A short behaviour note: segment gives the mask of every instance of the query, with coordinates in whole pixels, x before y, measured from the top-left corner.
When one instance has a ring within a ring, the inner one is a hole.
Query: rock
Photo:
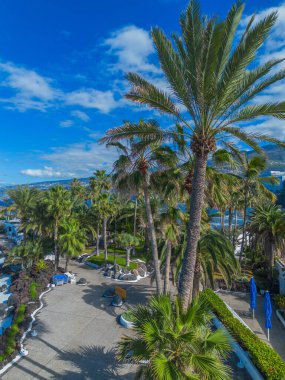
[[[86,285],[87,284],[87,280],[84,278],[80,278],[78,282],[78,285]]]
[[[134,269],[132,270],[131,271],[131,275],[132,273],[135,277],[136,275],[136,279],[138,275],[139,275],[138,270]]]
[[[123,278],[124,281],[133,281],[137,280],[137,276],[136,276],[133,274],[126,274],[128,275],[124,275]]]
[[[138,266],[138,270],[140,268],[146,273],[147,272],[147,268],[145,264],[143,263],[139,263]]]
[[[146,273],[143,269],[139,267],[138,269],[138,273],[140,277],[145,277]]]
[[[116,273],[121,271],[121,267],[117,264],[115,264],[113,268],[114,272]]]
[[[123,274],[129,274],[130,272],[127,268],[123,268],[122,271]]]

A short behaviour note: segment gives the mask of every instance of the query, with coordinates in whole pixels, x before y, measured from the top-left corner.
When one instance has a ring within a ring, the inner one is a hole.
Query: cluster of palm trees
[[[127,78],[131,87],[126,98],[168,116],[171,127],[163,129],[154,121],[125,122],[123,125],[108,131],[102,141],[117,146],[124,153],[115,165],[119,183],[122,178],[128,176],[130,182],[140,182],[144,195],[158,293],[162,292],[157,244],[149,194],[152,174],[174,163],[182,175],[186,172],[184,179],[190,194],[189,201],[189,219],[186,232],[186,245],[179,280],[179,294],[184,308],[187,308],[193,297],[194,280],[197,266],[198,250],[206,194],[209,187],[210,173],[208,166],[209,159],[219,147],[223,146],[225,155],[232,155],[240,158],[248,175],[248,180],[244,178],[244,218],[248,207],[252,181],[256,177],[256,172],[250,169],[251,162],[245,155],[242,159],[241,150],[237,144],[238,140],[262,156],[263,152],[259,142],[275,143],[284,146],[282,142],[261,132],[249,132],[241,125],[262,116],[270,116],[285,119],[285,102],[254,103],[253,100],[264,90],[285,77],[285,70],[278,71],[277,66],[283,59],[274,59],[260,65],[255,58],[258,50],[262,47],[276,21],[277,13],[271,13],[259,21],[252,17],[239,36],[237,32],[245,4],[239,2],[234,3],[224,21],[201,16],[199,2],[192,0],[180,19],[181,35],[173,34],[171,41],[159,27],[151,29],[151,33],[168,89],[161,89],[136,73],[128,73]],[[175,170],[172,179],[180,175]],[[170,186],[174,192],[176,187],[171,182]],[[243,251],[245,242],[243,237],[241,253]]]

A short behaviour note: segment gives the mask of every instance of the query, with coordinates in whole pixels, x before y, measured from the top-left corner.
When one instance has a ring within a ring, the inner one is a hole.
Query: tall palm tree
[[[155,272],[157,293],[162,294],[162,289],[160,273],[160,266],[158,253],[156,233],[151,202],[150,189],[151,191],[151,181],[152,173],[158,170],[162,170],[167,167],[173,166],[176,161],[176,155],[170,148],[164,147],[157,143],[151,144],[145,144],[145,140],[137,139],[130,139],[129,144],[125,145],[117,142],[116,146],[121,152],[121,154],[114,164],[115,180],[118,184],[124,182],[130,186],[131,183],[133,187],[137,188],[141,187],[143,190],[147,221],[147,227],[149,232],[151,244],[153,261]],[[158,130],[159,126],[153,120],[150,123],[154,129]],[[139,123],[144,125],[144,120]],[[102,139],[103,143],[106,140]]]
[[[44,193],[43,205],[44,204],[48,218],[52,224],[52,233],[54,244],[55,266],[55,270],[57,270],[59,263],[58,235],[59,231],[59,227],[63,220],[70,216],[72,208],[73,203],[70,195],[70,191],[65,189],[63,186],[58,185],[51,188]]]
[[[13,203],[12,207],[16,210],[18,216],[21,220],[23,227],[24,234],[24,238],[26,238],[26,231],[25,226],[29,220],[33,212],[33,210],[39,197],[39,190],[35,188],[26,186],[19,186],[14,189],[8,190],[8,196],[12,199]]]
[[[275,205],[272,203],[268,203],[264,204],[256,205],[252,214],[250,228],[256,236],[256,241],[261,244],[264,251],[267,263],[267,267],[269,268],[269,278],[272,279],[273,273],[274,262],[276,255],[277,250],[283,246],[285,242],[285,211],[280,208],[280,206]]]
[[[285,119],[285,102],[276,101],[260,104],[251,103],[255,97],[272,84],[285,78],[285,70],[277,71],[276,67],[283,59],[273,59],[260,65],[255,60],[256,54],[267,38],[278,17],[275,11],[258,21],[252,16],[240,37],[237,32],[245,4],[240,2],[234,3],[224,21],[214,18],[201,16],[199,4],[196,0],[191,0],[185,12],[180,17],[181,35],[172,34],[173,42],[157,26],[151,32],[161,66],[170,91],[161,90],[136,73],[129,73],[127,77],[132,87],[126,97],[130,100],[150,107],[174,118],[180,125],[179,130],[163,131],[153,127],[152,123],[127,123],[108,132],[104,141],[108,142],[135,136],[139,136],[152,142],[167,139],[176,134],[185,134],[195,158],[195,162],[187,236],[188,240],[180,278],[179,291],[185,309],[191,300],[197,249],[200,233],[200,227],[204,196],[207,161],[210,153],[215,151],[217,140],[229,149],[236,150],[236,146],[229,140],[228,136],[234,136],[258,152],[262,152],[258,142],[263,141],[278,143],[276,139],[261,133],[248,132],[239,124],[263,116],[270,116]],[[181,103],[184,108],[178,108]]]
[[[66,259],[65,271],[68,271],[69,258],[75,257],[81,254],[85,248],[86,236],[86,232],[80,226],[79,222],[74,218],[70,218],[62,222],[60,226],[59,242],[61,254],[65,255]]]
[[[228,335],[220,329],[213,332],[209,324],[211,317],[207,304],[201,299],[195,299],[187,309],[183,310],[180,302],[176,299],[172,301],[168,296],[163,295],[159,297],[152,297],[148,305],[140,305],[132,311],[134,325],[136,333],[135,337],[124,337],[118,346],[118,358],[123,361],[131,353],[131,359],[136,363],[146,362],[139,369],[136,378],[141,379],[173,380],[186,379],[230,379],[230,368],[223,363],[223,359],[227,356],[231,349]]]
[[[243,220],[242,235],[242,239],[240,253],[239,257],[241,261],[246,241],[246,233],[247,211],[249,206],[251,206],[257,196],[258,196],[260,202],[260,195],[265,196],[269,200],[273,202],[276,198],[275,194],[268,190],[265,185],[267,183],[274,184],[278,184],[279,180],[275,177],[271,176],[262,176],[262,172],[265,170],[267,165],[265,157],[259,156],[250,157],[245,153],[240,156],[241,171],[242,169],[241,180],[242,186],[241,190],[243,194],[244,198]]]

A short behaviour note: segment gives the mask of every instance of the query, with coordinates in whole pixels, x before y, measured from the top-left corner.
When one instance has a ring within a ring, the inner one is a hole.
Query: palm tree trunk
[[[233,211],[231,207],[229,207],[228,212],[228,220],[229,236],[230,241],[232,237],[232,229],[233,215]]]
[[[66,258],[65,271],[66,273],[68,270],[68,266],[70,257],[67,255]]]
[[[103,235],[104,249],[105,261],[109,260],[108,259],[107,244],[107,219],[108,218],[104,217],[103,222]]]
[[[97,227],[97,232],[96,247],[96,255],[99,256],[100,252],[99,246],[100,240],[100,236],[99,238],[100,232],[100,222],[98,218]]]
[[[166,255],[165,268],[164,287],[164,294],[168,294],[170,290],[170,283],[169,279],[170,273],[170,266],[171,260],[172,246],[171,241],[168,240],[167,242]]]
[[[136,226],[137,210],[137,196],[136,198],[135,204],[134,217],[133,233],[134,236],[136,236]],[[136,252],[136,248],[134,247],[133,246],[133,251],[132,253],[135,257]]]
[[[55,264],[55,271],[57,271],[59,264],[59,260],[58,243],[58,223],[59,222],[55,221],[54,228],[54,248]]]
[[[236,208],[235,209],[235,219],[233,232],[232,241],[233,246],[235,247],[236,242],[238,222],[238,212]]]
[[[155,271],[156,283],[157,294],[161,294],[162,293],[162,289],[160,271],[160,265],[159,261],[157,244],[155,228],[153,218],[150,201],[149,190],[149,182],[148,175],[147,172],[144,176],[144,185],[143,183],[144,191],[144,197],[147,217],[148,225],[150,236],[152,251],[153,262]]]
[[[197,296],[199,294],[200,288],[201,270],[200,264],[200,260],[198,256],[197,256],[196,260],[195,269],[193,285],[193,298]]]
[[[241,263],[244,248],[245,244],[245,240],[246,236],[245,237],[246,231],[246,223],[247,215],[248,197],[248,190],[247,186],[245,186],[245,190],[244,207],[243,223],[242,232],[242,240],[241,247],[240,251],[239,260]]]
[[[223,210],[219,212],[221,212],[221,231],[224,235],[225,231],[225,214]]]
[[[129,267],[130,263],[130,254],[131,248],[126,248],[126,267]]]
[[[197,155],[195,167],[190,205],[189,220],[187,228],[187,244],[182,266],[179,282],[179,295],[182,301],[182,305],[185,311],[187,309],[189,304],[192,300],[192,296],[197,250],[197,246],[200,236],[200,230],[202,210],[204,201],[204,193],[206,178],[207,156],[209,155],[205,154],[203,155]]]

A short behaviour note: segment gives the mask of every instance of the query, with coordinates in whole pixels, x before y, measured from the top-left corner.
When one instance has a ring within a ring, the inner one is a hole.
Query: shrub
[[[133,310],[127,310],[129,311],[125,311],[122,315],[125,320],[129,322],[134,322],[134,317],[132,311]]]
[[[34,302],[37,299],[38,293],[37,291],[38,285],[37,283],[33,281],[30,285],[29,288],[29,290],[30,297]]]
[[[44,261],[46,260],[40,259],[36,264],[35,269],[36,267],[36,271],[38,271],[38,272],[42,270],[48,269],[48,264]]]
[[[220,297],[211,290],[207,289],[202,292],[203,296],[208,300],[214,312],[228,329],[233,336],[244,349],[248,351],[254,364],[265,377],[266,379],[277,380],[285,379],[285,364],[277,352],[274,351],[271,347],[261,340],[238,320],[234,317]]]
[[[13,323],[9,329],[6,335],[5,340],[5,346],[4,355],[0,355],[0,362],[10,355],[15,351],[17,343],[17,334],[18,334],[20,330],[19,325],[23,322],[25,317],[26,305],[22,304],[23,305],[20,305],[16,313]]]
[[[275,297],[274,295],[274,300],[276,303],[278,308],[283,309],[285,309],[285,295],[276,295]]]
[[[105,257],[104,254],[100,254],[99,256],[92,256],[86,260],[88,261],[99,266],[103,265],[106,263],[108,263],[112,265],[114,264],[114,257],[110,255],[109,256],[107,261],[105,261]],[[121,266],[124,267],[125,267],[126,263],[125,257],[116,256],[116,263]],[[131,270],[137,268],[138,264],[136,263],[131,262],[129,267],[127,268]]]

